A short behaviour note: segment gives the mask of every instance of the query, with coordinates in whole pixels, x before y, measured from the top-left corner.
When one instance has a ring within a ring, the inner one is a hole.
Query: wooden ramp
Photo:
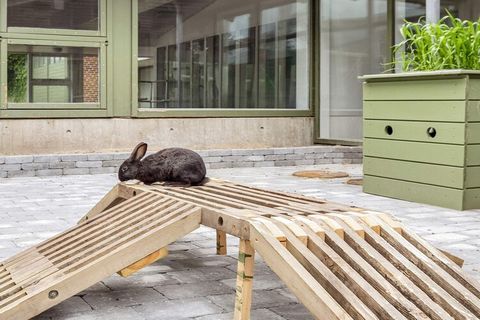
[[[217,254],[226,254],[226,233],[240,238],[234,319],[249,319],[254,277],[254,256],[257,252],[317,319],[480,319],[480,284],[460,270],[461,260],[438,250],[385,214],[296,195],[258,189],[222,181],[211,181],[206,186],[185,188],[119,184],[98,203],[74,228],[0,263],[0,319],[28,319],[117,272],[125,276],[138,270],[166,254],[166,246],[197,228],[201,224],[217,229]]]

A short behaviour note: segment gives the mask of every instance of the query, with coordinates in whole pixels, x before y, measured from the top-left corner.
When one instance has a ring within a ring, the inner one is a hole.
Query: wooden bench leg
[[[216,231],[217,245],[217,255],[226,255],[227,253],[227,247],[226,232],[218,230]]]
[[[237,270],[236,292],[234,316],[234,320],[250,320],[250,314],[252,298],[254,259],[254,255],[255,251],[248,240],[240,240],[239,249],[239,258]]]

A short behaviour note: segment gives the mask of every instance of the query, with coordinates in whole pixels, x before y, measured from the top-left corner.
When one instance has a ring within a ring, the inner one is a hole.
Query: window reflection
[[[139,107],[144,108],[261,108],[308,109],[309,81],[308,51],[309,17],[309,9],[308,0],[274,0],[270,1],[250,0],[190,0],[179,2],[156,0],[152,1],[139,0]]]

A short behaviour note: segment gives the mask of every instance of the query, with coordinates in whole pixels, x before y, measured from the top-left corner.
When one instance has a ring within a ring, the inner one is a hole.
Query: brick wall
[[[98,102],[99,90],[99,81],[98,74],[99,76],[98,56],[83,56],[83,90],[84,102],[91,103]]]
[[[332,146],[319,146],[259,149],[225,149],[197,151],[203,158],[208,169],[243,167],[264,167],[332,164],[353,164],[362,163],[362,147]],[[26,177],[37,176],[95,174],[116,173],[120,164],[131,154],[127,153],[95,153],[92,154],[38,155],[10,156],[0,157],[0,178],[17,177],[22,176]]]

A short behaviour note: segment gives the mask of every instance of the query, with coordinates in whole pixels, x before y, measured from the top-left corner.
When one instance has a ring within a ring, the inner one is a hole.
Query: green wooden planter
[[[368,193],[461,210],[480,208],[480,71],[448,70],[448,71],[371,75],[360,77],[364,82],[364,192]]]

